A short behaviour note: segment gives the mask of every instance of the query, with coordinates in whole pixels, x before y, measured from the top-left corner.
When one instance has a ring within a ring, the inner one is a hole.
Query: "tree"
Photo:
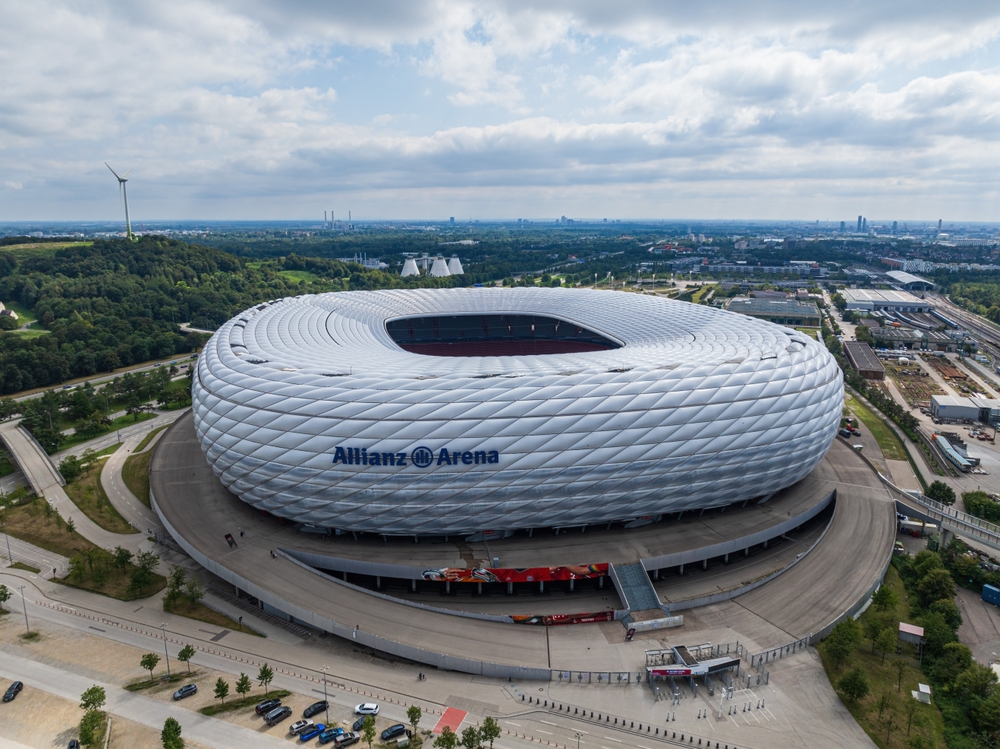
[[[71,482],[80,476],[82,469],[79,459],[75,456],[71,455],[61,461],[58,468],[60,473],[66,482]]]
[[[65,528],[67,532],[71,534],[75,532],[76,526],[75,528],[75,523],[71,517],[66,520]]]
[[[1000,692],[994,692],[988,699],[984,699],[973,705],[969,712],[972,719],[977,728],[981,731],[988,734],[995,734],[1000,727]]]
[[[875,708],[878,713],[878,718],[881,719],[885,710],[889,707],[891,699],[889,692],[882,692],[879,696],[875,704]]]
[[[907,735],[909,735],[912,726],[918,709],[919,709],[919,703],[914,699],[904,701],[904,710],[907,720]]]
[[[269,684],[270,684],[274,677],[274,670],[266,663],[260,667],[257,678],[258,683],[265,688],[265,696],[267,693]]]
[[[872,605],[875,610],[879,612],[886,612],[895,608],[898,603],[898,597],[894,590],[886,585],[881,585],[875,592],[872,597]]]
[[[240,676],[235,685],[235,691],[243,697],[244,697],[251,691],[252,685],[250,678],[246,674],[241,672]]]
[[[153,677],[153,672],[157,665],[160,659],[159,656],[154,653],[148,653],[141,656],[140,664],[142,668],[150,672],[150,681]]]
[[[422,711],[420,707],[416,705],[411,705],[407,710],[407,717],[410,724],[415,732],[422,717]]]
[[[214,695],[217,699],[221,699],[224,705],[225,698],[229,693],[229,684],[220,676],[215,683]]]
[[[196,651],[190,644],[186,644],[177,654],[177,658],[178,660],[187,664],[188,673],[190,673],[190,661],[196,653]]]
[[[872,654],[875,654],[877,645],[878,638],[885,629],[885,623],[880,617],[872,616],[868,616],[864,621],[863,625],[866,638],[870,640],[872,644]]]
[[[837,668],[841,667],[847,662],[857,646],[860,639],[860,626],[854,619],[845,619],[836,625],[825,643],[827,653]]]
[[[11,594],[8,588],[4,585],[0,583],[0,610],[4,610],[3,604],[11,598]]]
[[[877,642],[878,649],[881,651],[882,657],[881,663],[884,665],[886,655],[889,650],[894,650],[896,646],[898,637],[897,632],[890,628],[886,628],[878,635]]]
[[[927,497],[946,505],[952,505],[956,500],[956,493],[952,488],[940,480],[935,480],[928,488],[926,494]]]
[[[939,657],[947,644],[956,640],[955,632],[949,627],[943,615],[937,612],[930,612],[919,618],[918,623],[924,630],[924,653],[935,658]]]
[[[861,666],[857,666],[842,677],[838,683],[839,689],[849,701],[854,702],[862,700],[869,694],[870,688],[869,682],[866,674]]]
[[[992,694],[997,683],[997,677],[991,668],[978,663],[974,663],[956,678],[953,689],[954,694],[960,698],[966,700],[977,697],[983,700]]]
[[[132,562],[133,556],[132,552],[120,546],[116,546],[112,553],[115,566],[119,568],[124,573],[126,570],[128,565]]]
[[[99,737],[98,732],[104,720],[104,714],[97,710],[88,710],[81,719],[79,730],[79,739],[81,744],[85,746],[91,746],[97,743]]]
[[[953,631],[957,632],[962,623],[962,617],[959,609],[953,599],[949,598],[943,598],[934,602],[930,607],[930,611],[939,613],[943,615],[948,625]]]
[[[367,715],[363,721],[361,734],[362,740],[366,742],[370,749],[374,740],[376,734],[374,717],[371,715]]]
[[[106,704],[106,693],[104,688],[95,685],[85,691],[81,696],[80,708],[85,711],[95,710],[99,710]]]
[[[172,717],[168,717],[165,722],[161,734],[161,740],[163,749],[183,749],[185,743],[181,737],[182,730],[178,721]]]
[[[478,726],[468,725],[463,731],[461,735],[461,745],[467,749],[480,749],[482,742],[481,732]]]
[[[901,691],[901,681],[908,665],[905,659],[901,658],[897,658],[893,660],[893,667],[897,674],[897,691]]]
[[[196,580],[192,578],[188,580],[185,589],[186,595],[191,603],[197,603],[205,596],[205,588]]]
[[[481,735],[483,743],[489,741],[490,749],[492,749],[494,740],[500,737],[501,733],[501,729],[497,720],[491,716],[487,716],[484,720],[481,729]]]
[[[172,606],[182,593],[182,588],[186,578],[186,573],[184,569],[174,566],[168,575],[167,580],[167,589],[164,598],[164,603],[168,606]]]
[[[458,742],[458,736],[454,733],[450,727],[446,726],[442,729],[442,733],[435,739],[433,746],[437,749],[456,749]]]
[[[966,645],[959,642],[949,642],[943,647],[941,656],[936,661],[933,666],[933,677],[945,685],[950,685],[965,671],[973,664],[972,650]]]
[[[955,584],[949,572],[945,569],[936,569],[929,572],[919,581],[917,588],[924,600],[930,602],[945,599],[953,599],[956,593]]]

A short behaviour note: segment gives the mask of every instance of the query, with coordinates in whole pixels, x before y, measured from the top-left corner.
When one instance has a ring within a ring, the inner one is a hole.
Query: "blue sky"
[[[0,220],[115,219],[120,211],[115,181],[102,163],[128,170],[133,219],[294,219],[321,216],[324,209],[363,218],[523,217],[778,218],[850,220],[860,214],[891,220],[1000,220],[997,179],[1000,129],[1000,5],[986,2],[705,2],[427,2],[216,1],[6,0],[0,11]]]

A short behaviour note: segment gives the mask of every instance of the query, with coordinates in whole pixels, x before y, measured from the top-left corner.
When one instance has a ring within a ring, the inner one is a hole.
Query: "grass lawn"
[[[907,455],[901,442],[877,416],[873,413],[858,399],[849,393],[845,393],[845,403],[847,407],[865,426],[876,440],[885,458],[893,460],[907,460]]]
[[[62,580],[56,579],[52,581],[66,586],[93,592],[123,601],[130,601],[148,597],[153,595],[166,587],[166,577],[153,573],[151,583],[137,595],[132,594],[128,591],[129,579],[128,571],[124,572],[112,567],[106,580],[100,583],[91,578],[78,581],[74,581],[69,578]]]
[[[150,507],[149,492],[149,472],[151,459],[153,451],[149,450],[143,453],[134,454],[126,459],[122,471],[122,477],[125,484],[136,497],[146,505]]]
[[[819,649],[824,668],[834,687],[841,677],[858,664],[865,670],[871,688],[868,697],[856,703],[844,703],[859,724],[880,748],[887,749],[904,749],[910,737],[917,733],[927,738],[934,749],[945,749],[944,723],[940,710],[934,705],[925,705],[914,700],[909,693],[916,690],[919,682],[926,682],[927,678],[919,669],[916,658],[911,657],[912,646],[904,644],[903,655],[888,654],[883,665],[881,653],[872,654],[871,640],[864,640],[845,667],[835,669],[829,659],[822,644]],[[905,599],[906,591],[894,567],[889,567],[884,582],[896,592],[899,602],[892,616],[894,621],[909,621],[909,608]],[[906,664],[901,683],[901,689],[897,689],[897,674],[892,661],[902,657]],[[880,720],[876,704],[881,694],[889,694],[890,704]],[[917,705],[908,736],[906,707],[907,703]],[[870,607],[858,620],[863,624],[867,618],[878,615]],[[890,714],[894,723],[891,729],[888,724]]]
[[[243,698],[234,699],[224,703],[210,705],[200,709],[199,712],[205,715],[210,716],[254,706],[258,703],[266,699],[274,698],[283,699],[291,695],[289,690],[269,690],[266,694],[262,693],[254,695],[249,695]],[[254,675],[248,674],[252,679]]]
[[[10,569],[17,569],[30,572],[38,575],[41,571],[39,569],[23,563],[21,562],[16,562],[10,565]]]
[[[805,334],[817,341],[819,333],[818,329],[812,328],[795,328],[795,330]]]
[[[248,629],[242,629],[239,623],[225,615],[217,612],[198,602],[193,603],[186,598],[182,598],[171,605],[164,601],[164,611],[232,630],[241,631],[256,636],[265,637],[261,634]]]
[[[91,520],[107,531],[124,534],[137,532],[118,512],[109,501],[100,480],[100,475],[105,461],[95,461],[88,470],[84,472],[75,480],[67,484],[65,488],[66,492],[77,507]]]
[[[148,690],[154,693],[166,691],[174,691],[174,685],[180,682],[188,682],[203,673],[196,669],[189,672],[186,668],[173,668],[170,675],[166,675],[164,663],[164,673],[150,678],[144,678],[128,683],[123,687],[126,691],[137,692]]]
[[[50,331],[42,329],[31,328],[26,330],[18,330],[6,331],[5,334],[10,335],[14,335],[26,339],[32,339],[41,337],[50,333]]]
[[[18,316],[18,321],[19,325],[24,325],[35,322],[37,319],[33,311],[17,302],[5,300],[0,300],[4,302],[5,307],[15,312]]]
[[[142,452],[157,434],[168,428],[169,425],[165,425],[157,428],[148,433],[134,450],[134,453]]]
[[[284,270],[278,272],[278,274],[292,281],[310,283],[323,281],[324,280],[312,272],[297,270]]]
[[[123,428],[139,422],[151,419],[156,418],[156,414],[148,413],[141,413],[136,415],[137,417],[126,415],[114,419],[112,425],[96,435],[86,436],[76,433],[68,436],[64,436],[59,445],[59,450],[65,450],[76,445],[81,444],[104,434],[106,434],[118,428]]]
[[[49,250],[54,250],[77,246],[91,246],[94,241],[66,241],[62,242],[47,242],[16,244],[8,245],[0,247],[0,251],[26,251]]]
[[[10,535],[47,550],[70,558],[79,551],[97,547],[77,533],[68,532],[62,519],[40,498],[31,502],[5,511],[4,515]]]

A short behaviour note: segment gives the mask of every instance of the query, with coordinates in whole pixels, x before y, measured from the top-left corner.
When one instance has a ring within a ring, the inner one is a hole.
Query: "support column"
[[[451,590],[451,583],[450,581],[446,581],[446,593],[450,594]]]
[[[684,573],[684,564],[681,564],[679,567],[679,571],[678,573],[679,575],[683,575]]]
[[[411,590],[412,592],[416,592],[417,588],[417,580],[412,578],[411,583]]]
[[[575,580],[571,579],[570,578],[569,584],[569,588],[571,592],[573,592],[575,588],[574,586]]]
[[[654,580],[659,580],[660,578],[660,571],[658,568],[654,570]]]
[[[539,586],[540,584],[540,592],[544,592],[545,588],[545,584],[544,581],[540,581]]]
[[[763,543],[763,548],[766,549],[768,548],[768,540],[765,540]]]
[[[376,589],[379,590],[381,589],[381,580],[380,576],[376,576]]]
[[[726,553],[724,557],[724,561],[728,564],[729,560],[729,553]]]
[[[604,583],[605,579],[604,575],[597,579],[599,579],[599,589],[603,589],[604,587]]]
[[[482,582],[478,582],[477,585],[477,593],[482,596]]]
[[[507,594],[512,596],[513,592],[513,583],[508,581],[507,586]]]
[[[703,570],[707,570],[707,566],[708,560],[707,558],[702,560],[702,566]]]

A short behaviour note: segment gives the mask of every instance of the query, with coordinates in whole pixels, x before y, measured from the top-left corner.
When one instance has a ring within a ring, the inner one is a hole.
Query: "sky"
[[[967,0],[804,3],[799,0],[480,2],[457,0],[168,0],[3,0],[0,14],[0,220],[106,220],[123,214],[116,181],[103,162],[128,175],[132,221],[186,219],[321,219],[324,210],[359,219],[619,218],[788,219],[854,222],[859,214],[885,220],[1000,221],[1000,3]]]

